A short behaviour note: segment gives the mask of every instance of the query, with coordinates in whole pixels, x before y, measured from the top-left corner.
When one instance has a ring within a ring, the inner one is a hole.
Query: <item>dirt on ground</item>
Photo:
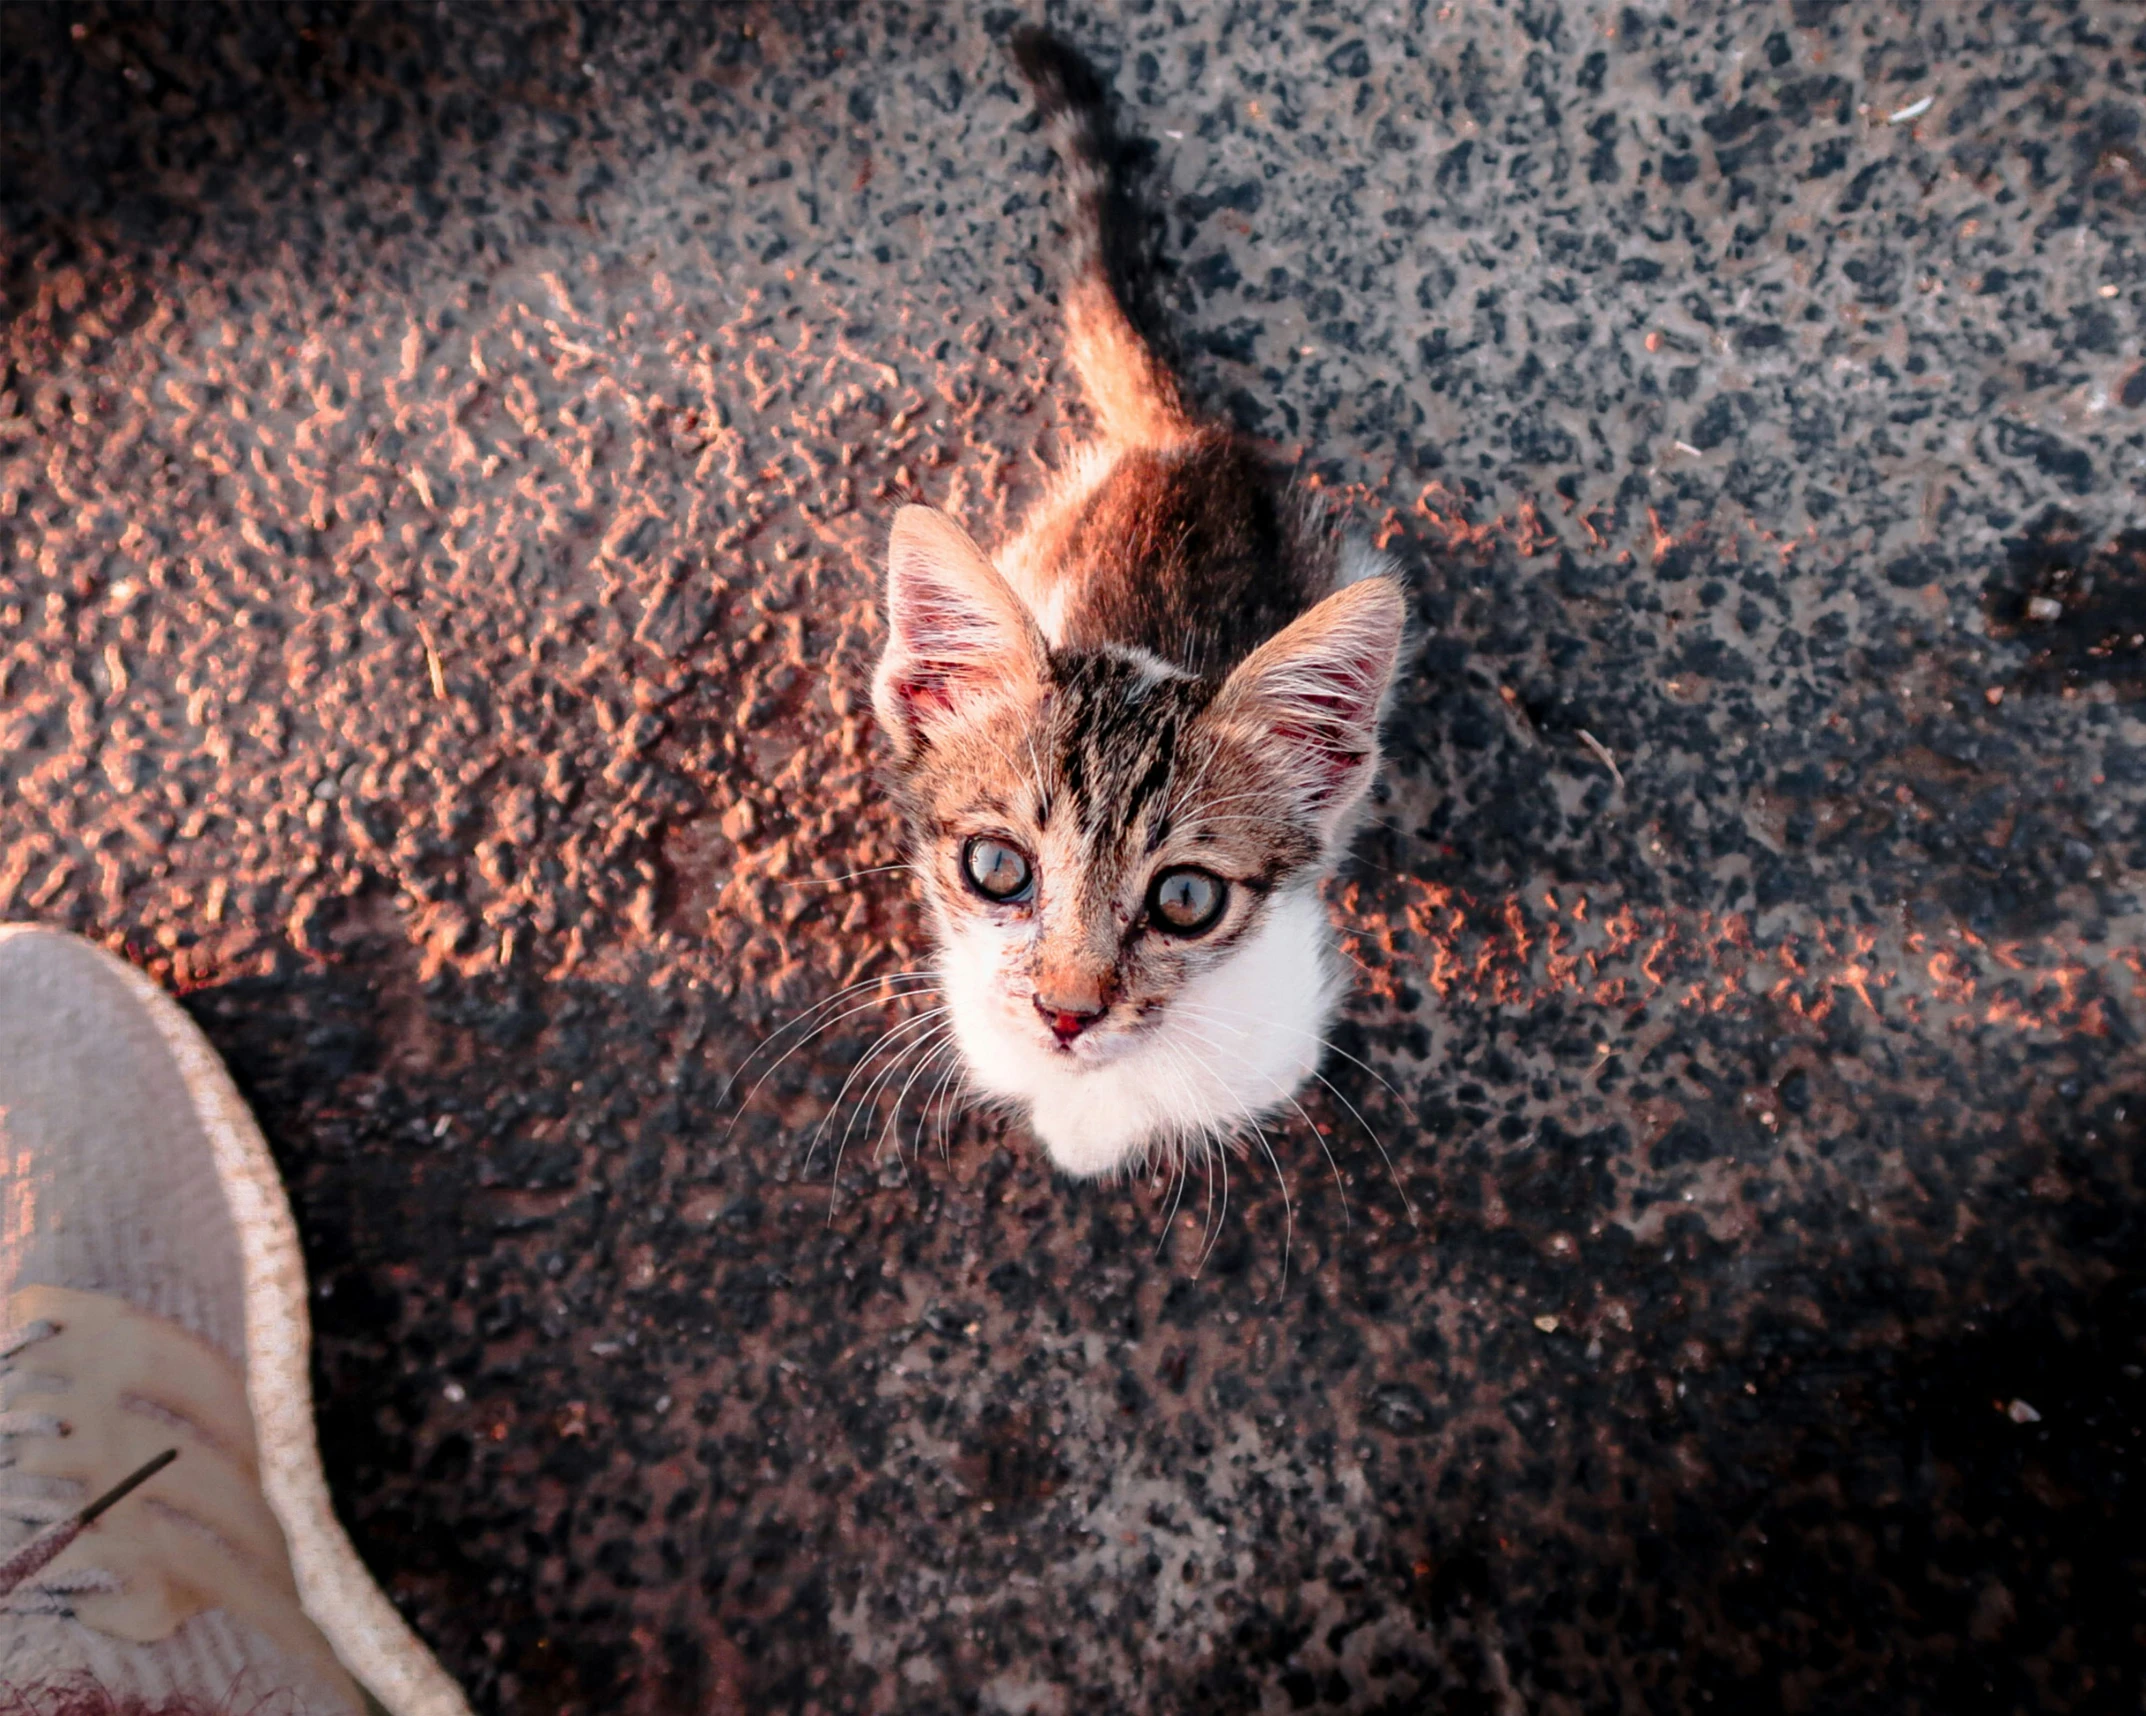
[[[1359,977],[1322,1085],[1214,1182],[1061,1180],[1020,1125],[967,1111],[918,1063],[897,978],[929,956],[882,794],[867,702],[879,543],[906,494],[1001,533],[1078,436],[1047,278],[1060,193],[1003,49],[1015,10],[905,6],[30,6],[0,12],[0,912],[94,935],[177,987],[246,1085],[289,1176],[312,1268],[327,1468],[360,1550],[485,1712],[2137,1711],[2146,1652],[2146,960],[2146,18],[2120,3],[1052,6],[1148,140],[1170,315],[1195,392],[1302,466],[1402,562],[1418,617],[1374,822],[1331,900]]]

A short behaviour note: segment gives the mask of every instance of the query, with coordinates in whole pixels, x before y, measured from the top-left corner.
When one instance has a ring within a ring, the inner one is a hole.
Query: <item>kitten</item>
[[[930,911],[952,1031],[975,1087],[1026,1112],[1056,1165],[1082,1176],[1230,1140],[1285,1105],[1316,1069],[1343,986],[1319,886],[1341,860],[1379,761],[1378,725],[1404,633],[1405,601],[1387,566],[1231,428],[1198,415],[1127,312],[1135,245],[1104,88],[1083,59],[1044,30],[1024,27],[1012,42],[1072,191],[1063,301],[1069,350],[1098,431],[994,561],[942,512],[909,505],[893,521],[887,579],[889,638],[874,681],[875,710],[895,753],[891,782]]]

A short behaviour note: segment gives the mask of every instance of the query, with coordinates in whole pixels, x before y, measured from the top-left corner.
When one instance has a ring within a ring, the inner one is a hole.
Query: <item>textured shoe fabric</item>
[[[70,1508],[101,1469],[92,1450],[120,1463],[164,1430],[183,1456],[0,1608],[0,1687],[58,1683],[85,1672],[119,1695],[248,1703],[281,1693],[273,1707],[333,1716],[365,1707],[345,1668],[394,1716],[466,1716],[466,1703],[366,1573],[332,1515],[312,1433],[305,1281],[290,1211],[268,1149],[213,1051],[178,1006],[130,966],[67,934],[22,926],[0,926],[0,1322],[0,1553]],[[94,1416],[79,1447],[55,1435],[70,1414]]]
[[[0,1374],[0,1434],[6,1434],[13,1460],[0,1511],[29,1524],[71,1514],[82,1498],[99,1496],[168,1450],[179,1457],[11,1594],[18,1616],[39,1617],[47,1651],[80,1630],[147,1647],[159,1646],[196,1617],[216,1614],[263,1637],[260,1674],[303,1695],[283,1700],[310,1710],[355,1710],[360,1696],[320,1631],[303,1613],[281,1525],[264,1497],[244,1374],[229,1358],[169,1320],[151,1315],[110,1294],[29,1284],[5,1299],[7,1366]]]
[[[0,1259],[0,1292],[35,1283],[113,1294],[182,1327],[245,1364],[244,1288],[238,1235],[199,1115],[155,1024],[106,955],[56,932],[15,930],[0,942]]]

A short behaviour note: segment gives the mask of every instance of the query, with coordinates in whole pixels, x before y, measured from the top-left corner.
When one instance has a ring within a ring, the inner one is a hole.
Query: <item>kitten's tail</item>
[[[1014,31],[1010,43],[1017,66],[1033,90],[1046,135],[1060,159],[1071,192],[1072,216],[1063,268],[1068,351],[1108,441],[1139,446],[1167,446],[1183,439],[1193,428],[1174,375],[1136,328],[1126,304],[1140,258],[1139,236],[1122,173],[1119,142],[1110,120],[1107,92],[1092,67],[1066,42],[1039,26],[1025,25]]]

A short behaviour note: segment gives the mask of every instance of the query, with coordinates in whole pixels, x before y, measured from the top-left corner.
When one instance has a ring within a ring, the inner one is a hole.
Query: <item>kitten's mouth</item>
[[[1047,1030],[1036,1039],[1056,1063],[1076,1069],[1097,1069],[1116,1059],[1127,1045],[1123,1032],[1106,1033],[1098,1026],[1091,1026],[1076,1037],[1062,1038]]]
[[[1167,1007],[1132,1009],[1121,1016],[1113,1013],[1108,1030],[1100,1019],[1077,1036],[1063,1039],[1046,1030],[1040,1041],[1057,1061],[1085,1069],[1100,1069],[1147,1046],[1170,1021]]]

